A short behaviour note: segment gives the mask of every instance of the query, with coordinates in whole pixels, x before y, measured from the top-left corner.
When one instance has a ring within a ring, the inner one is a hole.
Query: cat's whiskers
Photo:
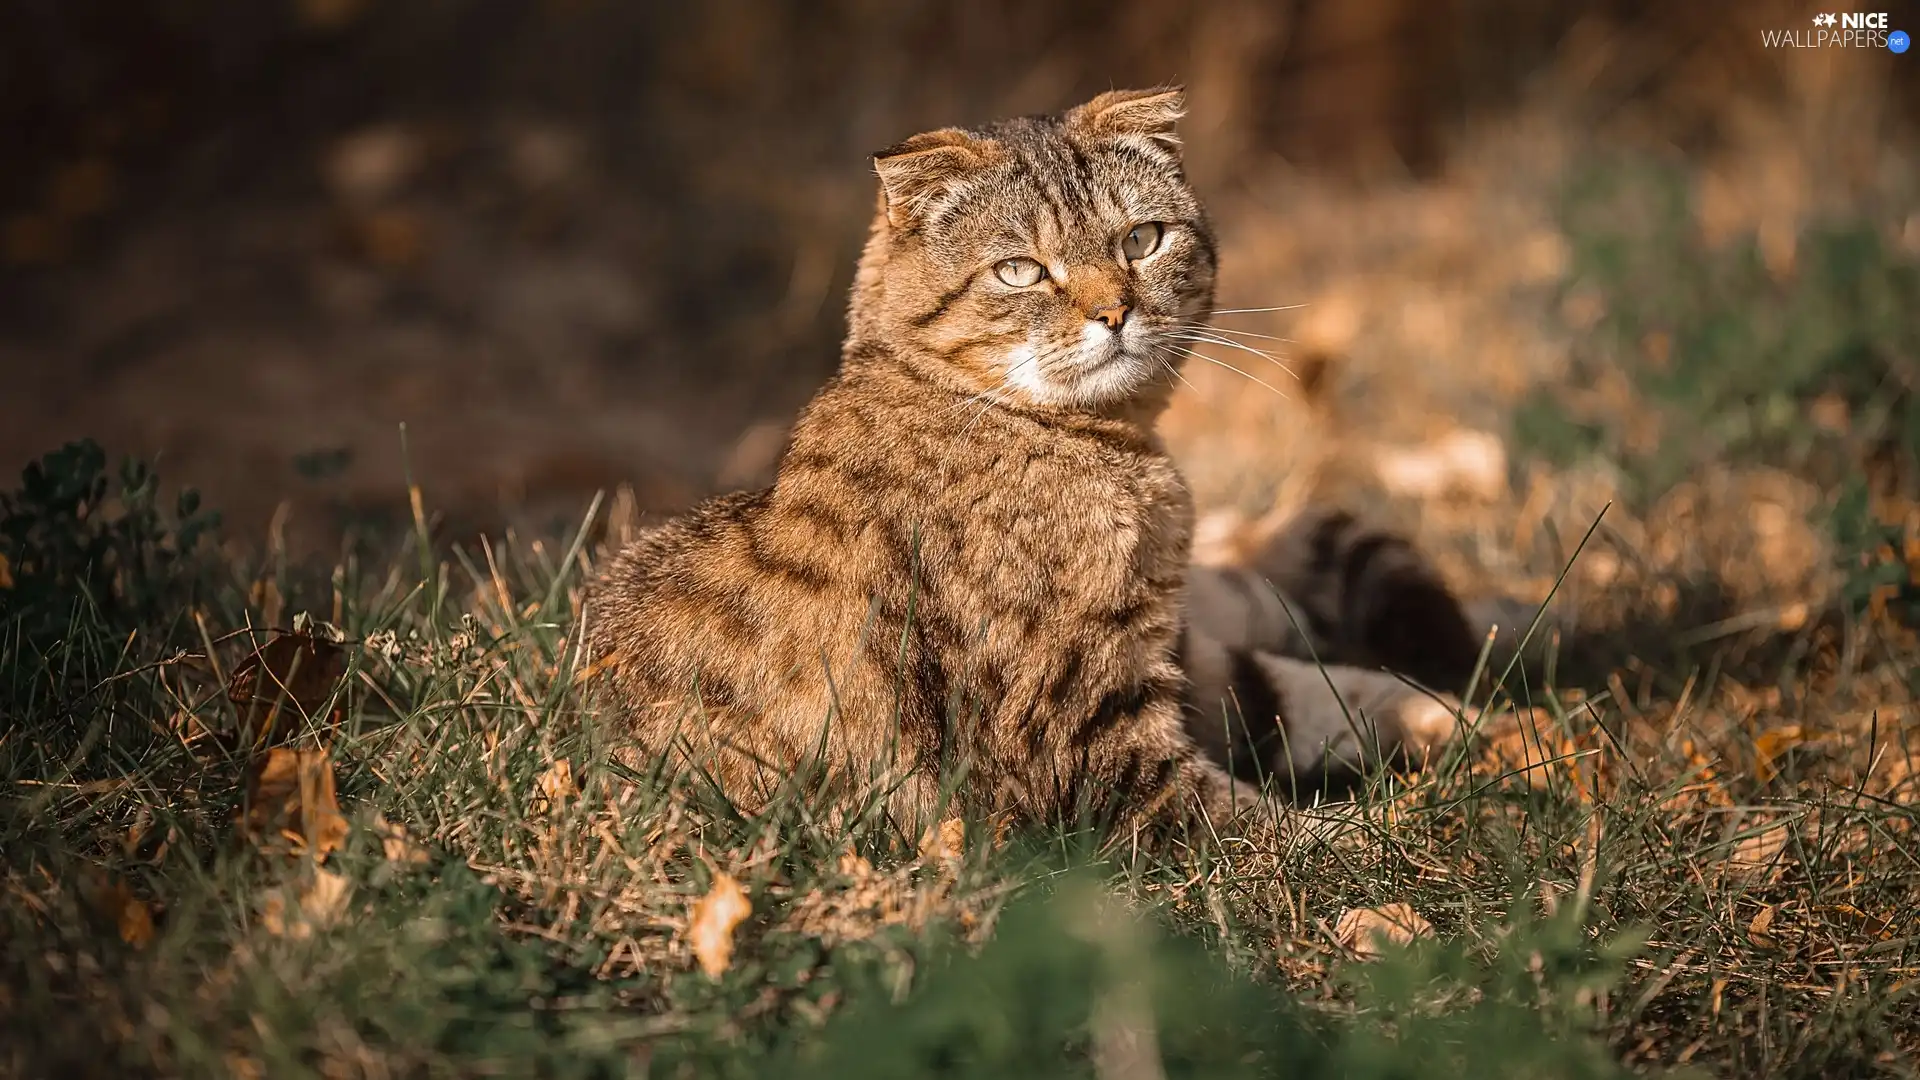
[[[1166,358],[1165,351],[1166,347],[1158,344],[1149,344],[1153,359],[1162,366],[1179,381],[1197,394],[1199,393],[1198,387],[1184,377],[1177,367]]]
[[[1210,323],[1188,322],[1179,324],[1183,328],[1209,331],[1263,340],[1282,342],[1290,344],[1297,344],[1296,339],[1235,329],[1216,325]]]
[[[966,399],[948,411],[948,415],[986,399],[979,414],[975,415],[963,428],[963,432],[971,427],[987,409],[1003,400],[1001,395],[1011,388],[1012,381],[1017,373],[1029,364],[1035,363],[1040,359],[1037,353],[1003,371],[1000,383]]]
[[[1019,363],[1007,369],[1003,374],[1000,384],[981,395],[987,398],[960,431],[963,436],[970,432],[971,428],[978,423],[991,408],[1004,402],[1007,394],[1012,389],[1015,376],[1029,364],[1037,365],[1042,356],[1036,352]]]
[[[1292,371],[1281,359],[1266,351],[1231,339],[1215,336],[1190,329],[1186,329],[1175,335],[1172,340],[1209,343],[1237,349],[1262,358],[1292,375]]]
[[[1225,368],[1267,389],[1283,399],[1288,399],[1288,395],[1278,388],[1230,363],[1176,344],[1167,346],[1180,354]]]
[[[1264,307],[1233,309],[1217,309],[1203,313],[1209,315],[1246,314],[1263,313],[1298,310],[1309,306],[1307,303],[1270,307]]]
[[[1010,386],[1003,386],[1000,390],[996,390],[988,400],[982,403],[981,407],[961,429],[961,435],[966,435],[971,429],[994,406],[1002,403],[1005,399],[1002,395],[1002,391],[1010,389]]]

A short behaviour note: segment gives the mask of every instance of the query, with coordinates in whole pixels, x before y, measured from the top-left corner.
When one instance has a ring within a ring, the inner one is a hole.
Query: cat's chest
[[[942,562],[982,591],[981,602],[1025,606],[1052,606],[1063,614],[1092,613],[1136,604],[1143,593],[1162,588],[1185,567],[1193,515],[1186,487],[1171,462],[1159,455],[1118,453],[1069,447],[1010,453],[974,462],[972,468],[948,470],[938,494],[928,493],[949,531]]]

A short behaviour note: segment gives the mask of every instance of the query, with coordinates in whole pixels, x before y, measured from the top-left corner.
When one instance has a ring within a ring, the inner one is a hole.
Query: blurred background
[[[1808,454],[1835,475],[1885,475],[1863,498],[1892,498],[1911,469],[1866,411],[1904,394],[1916,356],[1904,305],[1920,240],[1911,122],[1920,99],[1920,60],[1881,48],[1763,48],[1764,31],[1808,31],[1813,4],[1615,0],[1254,0],[932,4],[900,0],[720,0],[690,5],[575,0],[4,0],[0,84],[0,470],[84,435],[202,489],[240,540],[331,548],[343,529],[403,516],[408,468],[453,529],[576,520],[593,492],[627,484],[641,510],[671,511],[711,491],[766,479],[792,414],[834,366],[852,267],[873,201],[869,152],[924,128],[1065,107],[1111,86],[1186,84],[1190,166],[1225,238],[1222,307],[1289,309],[1225,318],[1250,346],[1197,365],[1167,428],[1210,516],[1207,543],[1230,546],[1235,524],[1335,487],[1424,533],[1460,576],[1547,583],[1600,507],[1621,500],[1596,584],[1733,559],[1753,592],[1803,595],[1831,565],[1828,534],[1805,526],[1832,494]],[[1714,549],[1711,521],[1738,526]]]

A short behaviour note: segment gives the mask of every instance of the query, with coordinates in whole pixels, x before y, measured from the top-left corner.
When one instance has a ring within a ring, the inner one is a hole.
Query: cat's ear
[[[911,222],[930,199],[959,177],[986,164],[990,159],[993,145],[990,141],[974,138],[958,128],[945,128],[917,135],[875,154],[874,161],[886,202],[889,220],[897,227]]]
[[[1098,133],[1144,137],[1171,150],[1177,150],[1180,142],[1175,127],[1186,111],[1184,88],[1175,86],[1141,90],[1114,90],[1103,93],[1067,113],[1067,120],[1072,125]]]

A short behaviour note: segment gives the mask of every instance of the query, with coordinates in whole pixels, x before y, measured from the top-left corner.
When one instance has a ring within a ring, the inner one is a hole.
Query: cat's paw
[[[1414,693],[1402,700],[1396,710],[1402,751],[1415,761],[1421,761],[1437,751],[1460,740],[1472,726],[1478,714],[1478,709],[1462,710],[1461,703],[1450,695],[1431,695]]]

